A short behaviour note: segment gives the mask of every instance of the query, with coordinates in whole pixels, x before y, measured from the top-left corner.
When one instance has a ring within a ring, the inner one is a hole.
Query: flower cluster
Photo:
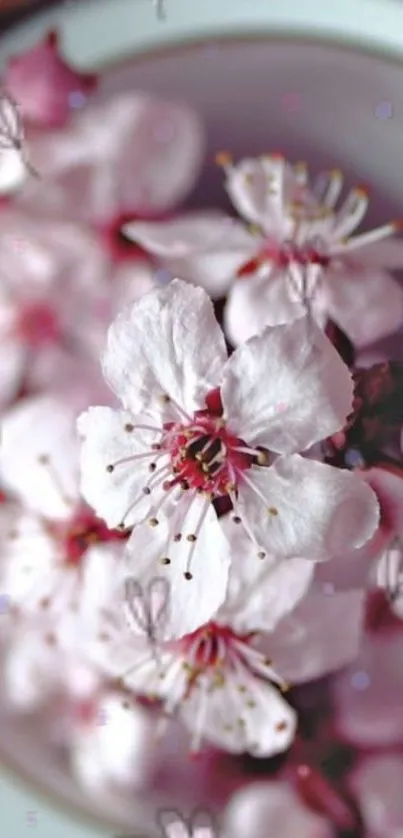
[[[96,82],[94,75],[75,71],[60,54],[58,36],[51,31],[43,42],[9,62],[0,106],[0,257],[1,558],[0,569],[4,698],[12,712],[59,714],[58,734],[78,781],[97,794],[107,784],[131,790],[155,775],[184,752],[220,760],[223,751],[249,759],[284,759],[277,781],[238,794],[226,813],[225,836],[265,835],[271,818],[284,835],[331,838],[334,829],[357,829],[347,794],[356,794],[370,836],[394,838],[403,823],[401,809],[391,821],[371,807],[371,787],[393,775],[393,756],[363,760],[351,775],[351,789],[336,790],[320,772],[314,734],[308,736],[304,700],[311,688],[324,705],[314,722],[333,759],[339,737],[351,747],[390,745],[403,731],[400,688],[392,687],[388,713],[381,721],[371,686],[378,659],[386,672],[375,689],[382,694],[401,645],[403,610],[403,454],[403,365],[383,355],[376,364],[367,363],[372,344],[403,325],[403,289],[390,272],[403,266],[403,246],[397,222],[357,234],[368,207],[367,191],[355,187],[340,201],[344,178],[335,170],[311,182],[306,166],[273,154],[233,162],[229,153],[219,153],[226,190],[241,220],[219,210],[175,211],[197,179],[204,152],[201,119],[185,104],[160,100],[139,92],[86,101]],[[166,835],[212,834],[185,818],[182,824],[163,825]]]

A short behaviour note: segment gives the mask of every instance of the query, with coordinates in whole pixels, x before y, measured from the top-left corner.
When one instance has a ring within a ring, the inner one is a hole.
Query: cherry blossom
[[[327,559],[345,549],[361,546],[373,533],[378,523],[378,505],[372,490],[353,475],[298,455],[333,429],[342,427],[352,402],[351,375],[322,331],[304,318],[293,323],[267,329],[227,358],[223,336],[214,318],[211,302],[204,291],[177,280],[166,287],[149,293],[124,311],[110,328],[103,363],[105,378],[124,404],[121,413],[105,407],[93,407],[79,418],[79,431],[82,438],[82,492],[87,501],[110,527],[134,528],[127,551],[136,557],[137,574],[141,582],[164,572],[170,581],[172,596],[178,607],[171,610],[170,629],[188,633],[210,618],[225,598],[231,554],[230,545],[217,519],[214,503],[222,495],[230,499],[234,510],[233,522],[246,528],[259,560],[269,553],[281,557],[303,554],[313,560]]]
[[[311,190],[306,166],[300,163],[293,167],[278,154],[246,159],[233,166],[229,155],[220,155],[226,174],[226,189],[236,209],[249,227],[224,216],[207,230],[208,219],[191,225],[178,219],[169,224],[148,224],[135,221],[125,227],[126,233],[144,247],[170,262],[181,244],[181,263],[176,263],[177,275],[203,285],[207,276],[207,289],[216,286],[218,293],[223,293],[234,277],[225,312],[225,330],[235,346],[267,326],[291,321],[309,309],[323,326],[330,317],[359,346],[376,340],[398,328],[403,321],[403,291],[386,270],[400,268],[403,263],[403,246],[399,240],[383,241],[398,231],[399,225],[392,222],[370,232],[352,236],[364,217],[368,204],[368,195],[361,187],[353,189],[338,209],[337,204],[343,185],[343,176],[339,170],[322,174]]]
[[[295,732],[295,715],[280,694],[287,689],[289,679],[297,683],[317,677],[346,664],[356,655],[361,637],[364,598],[361,592],[337,593],[330,599],[316,590],[309,590],[313,567],[309,560],[294,558],[285,563],[270,558],[265,569],[255,565],[252,573],[246,572],[245,556],[252,548],[246,536],[241,536],[233,541],[234,555],[226,601],[208,623],[177,640],[159,643],[158,657],[154,655],[145,633],[122,598],[122,584],[118,584],[110,600],[100,614],[99,628],[87,656],[109,675],[113,675],[129,690],[163,700],[166,720],[178,715],[192,734],[191,749],[197,751],[204,739],[232,752],[247,751],[257,756],[274,754],[288,747]],[[223,523],[230,529],[231,522],[226,518]]]
[[[45,625],[52,638],[51,644],[79,648],[83,641],[83,627],[86,620],[89,631],[101,602],[107,597],[111,579],[122,556],[124,544],[121,534],[109,530],[80,499],[78,475],[78,449],[75,431],[75,412],[66,403],[47,397],[21,402],[3,417],[0,459],[0,475],[3,484],[16,500],[17,509],[10,507],[7,524],[3,521],[1,573],[3,589],[10,595],[17,627],[25,617]]]
[[[166,718],[160,725],[160,733],[165,731],[167,720],[178,714],[192,734],[190,746],[192,751],[197,751],[205,739],[233,753],[247,751],[261,756],[285,750],[293,739],[296,723],[295,714],[283,699],[277,688],[286,686],[264,654],[254,648],[254,633],[238,630],[235,616],[229,625],[223,608],[218,618],[189,635],[160,647],[158,662],[152,653],[147,639],[134,633],[129,623],[124,623],[119,608],[114,607],[101,634],[97,655],[108,673],[116,675],[125,687],[153,698],[163,699]]]
[[[89,94],[93,92],[97,84],[97,76],[92,73],[83,73],[71,68],[59,52],[59,36],[57,31],[51,29],[40,43],[20,54],[9,59],[3,79],[4,85],[18,103],[24,117],[35,125],[46,128],[60,127],[66,123],[72,108],[78,103],[83,105]]]
[[[84,376],[87,388],[92,378],[91,389],[107,399],[106,389],[100,380],[98,359],[105,340],[107,327],[122,304],[129,302],[153,286],[153,271],[141,262],[113,268],[109,258],[91,231],[72,223],[38,219],[9,208],[2,211],[0,239],[1,272],[0,319],[1,323],[0,358],[0,402],[3,406],[16,396],[23,385],[36,389],[54,389],[76,387]]]
[[[139,92],[117,94],[97,104],[90,104],[72,118],[68,126],[61,132],[47,132],[32,138],[30,145],[32,157],[46,184],[46,189],[31,180],[17,195],[18,204],[31,213],[89,223],[102,231],[121,217],[154,218],[169,211],[188,194],[199,174],[204,148],[203,129],[198,115],[188,106]]]

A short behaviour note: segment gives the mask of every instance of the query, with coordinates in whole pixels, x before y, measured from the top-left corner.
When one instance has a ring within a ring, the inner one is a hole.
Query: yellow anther
[[[230,152],[224,150],[219,152],[215,156],[215,163],[219,166],[225,168],[232,165],[233,161],[233,158]]]

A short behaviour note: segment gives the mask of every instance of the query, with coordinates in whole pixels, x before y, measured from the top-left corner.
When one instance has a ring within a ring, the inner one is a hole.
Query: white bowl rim
[[[128,55],[147,52],[158,47],[182,47],[186,44],[217,38],[244,38],[265,37],[309,40],[317,43],[330,42],[391,59],[403,57],[403,4],[398,0],[338,0],[337,4],[327,3],[322,0],[166,0],[166,21],[158,21],[155,16],[152,0],[82,0],[78,5],[74,0],[56,6],[47,11],[33,12],[32,17],[12,28],[1,39],[1,64],[13,53],[24,49],[39,40],[49,28],[56,27],[62,32],[63,48],[68,58],[84,68],[108,64]]]

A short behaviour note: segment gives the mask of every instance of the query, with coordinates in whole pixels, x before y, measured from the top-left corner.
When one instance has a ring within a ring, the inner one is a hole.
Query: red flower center
[[[219,666],[227,665],[231,667],[231,660],[243,658],[242,653],[242,647],[249,645],[254,636],[253,632],[243,635],[236,634],[230,627],[211,621],[193,632],[174,642],[172,647],[189,659],[199,674],[202,671]]]
[[[51,525],[51,529],[52,533],[63,546],[66,565],[75,567],[79,565],[83,556],[89,547],[97,544],[115,541],[126,537],[124,534],[116,530],[110,530],[103,521],[95,517],[90,510],[80,510],[68,524],[67,527],[63,525]]]
[[[222,418],[211,415],[208,411],[195,413],[191,424],[168,423],[164,425],[164,435],[161,442],[161,449],[170,452],[173,478],[163,483],[166,490],[178,484],[184,488],[209,493],[214,497],[225,495],[236,489],[239,473],[249,468],[259,458],[259,453],[248,448],[245,442],[228,431]]]
[[[152,256],[139,245],[128,237],[123,231],[124,225],[132,221],[153,221],[164,220],[164,217],[152,215],[145,210],[142,214],[138,213],[120,213],[110,221],[110,223],[102,227],[100,231],[105,246],[112,259],[117,263],[131,262],[136,260],[143,261],[152,261]]]
[[[28,303],[23,305],[19,313],[16,325],[16,331],[19,338],[26,344],[33,348],[38,348],[48,344],[55,343],[59,341],[61,337],[61,328],[59,319],[56,313],[52,307],[45,303]]]
[[[247,262],[238,270],[238,277],[245,277],[254,273],[262,266],[269,264],[273,265],[277,269],[284,270],[288,268],[291,263],[304,267],[315,264],[325,268],[329,266],[331,260],[329,256],[323,253],[316,247],[308,243],[298,246],[292,242],[285,244],[278,245],[271,243],[265,245],[256,256]]]

